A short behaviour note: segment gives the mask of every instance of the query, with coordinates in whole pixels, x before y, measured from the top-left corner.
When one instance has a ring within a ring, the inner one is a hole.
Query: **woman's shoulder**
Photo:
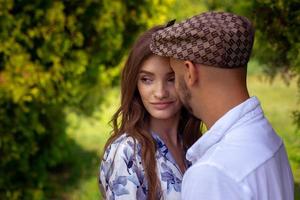
[[[102,160],[100,166],[100,175],[107,178],[110,177],[128,176],[133,172],[137,174],[142,177],[141,175],[143,170],[141,159],[141,153],[140,146],[134,138],[126,134],[122,134],[122,135],[113,141],[106,149]]]
[[[131,143],[132,142],[137,142],[135,138],[134,138],[128,134],[126,133],[124,133],[122,134],[112,142],[113,145],[120,144],[125,144],[129,142]]]
[[[134,152],[135,153],[139,154],[141,148],[139,142],[134,138],[126,133],[124,133],[117,138],[105,149],[105,153],[104,154],[103,159],[106,160],[110,157],[113,157],[114,159],[123,158],[125,157],[126,158],[133,156]]]

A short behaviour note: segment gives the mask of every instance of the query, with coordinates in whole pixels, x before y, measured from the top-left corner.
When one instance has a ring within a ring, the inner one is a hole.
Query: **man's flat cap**
[[[246,66],[249,60],[251,54],[254,38],[254,29],[251,23],[247,18],[230,13],[222,12],[207,12],[195,16],[179,23],[176,23],[156,32],[152,36],[152,40],[150,46],[151,51],[155,54],[162,56],[171,57],[183,60],[188,60],[195,63],[224,68],[232,68]]]

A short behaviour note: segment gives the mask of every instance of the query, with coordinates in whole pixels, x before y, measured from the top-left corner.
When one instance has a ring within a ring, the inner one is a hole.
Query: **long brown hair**
[[[121,104],[119,108],[113,116],[111,121],[113,128],[112,134],[105,145],[105,149],[116,139],[125,133],[133,138],[141,145],[142,159],[142,164],[144,168],[148,186],[148,199],[153,200],[157,199],[157,196],[161,194],[161,189],[159,180],[157,174],[156,162],[152,162],[155,160],[156,145],[155,141],[152,137],[147,128],[148,127],[149,115],[144,106],[141,99],[137,88],[138,74],[143,62],[152,55],[149,46],[151,39],[151,35],[156,31],[163,28],[163,26],[156,26],[147,31],[140,36],[135,43],[132,48],[124,68],[123,69],[121,77]],[[200,121],[188,113],[186,109],[182,108],[181,115],[178,127],[178,133],[182,135],[184,147],[188,148],[201,136],[200,127]]]

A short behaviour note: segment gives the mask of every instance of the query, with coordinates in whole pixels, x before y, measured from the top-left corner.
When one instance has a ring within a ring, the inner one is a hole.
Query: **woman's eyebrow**
[[[141,74],[151,75],[154,76],[154,73],[150,72],[151,71],[142,70],[138,73]],[[175,74],[174,71],[171,71],[167,73],[166,76],[174,75]]]
[[[144,70],[142,70],[139,72],[140,74],[143,73],[149,75],[154,75],[154,73]]]
[[[175,74],[174,71],[170,71],[172,72],[168,72],[167,75],[174,75]]]

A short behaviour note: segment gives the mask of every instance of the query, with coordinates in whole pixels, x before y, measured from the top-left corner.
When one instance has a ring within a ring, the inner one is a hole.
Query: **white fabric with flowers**
[[[126,134],[123,134],[110,145],[106,150],[100,166],[100,173],[99,182],[102,192],[108,200],[127,200],[129,199],[146,200],[148,192],[147,182],[141,160],[141,145],[138,143],[134,144],[134,139]],[[153,133],[152,135],[156,142],[157,146],[156,157],[158,177],[162,188],[162,199],[166,199],[175,200],[180,199],[181,191],[182,174],[179,168],[164,142],[160,139],[158,135]],[[189,166],[188,160],[185,166]]]

